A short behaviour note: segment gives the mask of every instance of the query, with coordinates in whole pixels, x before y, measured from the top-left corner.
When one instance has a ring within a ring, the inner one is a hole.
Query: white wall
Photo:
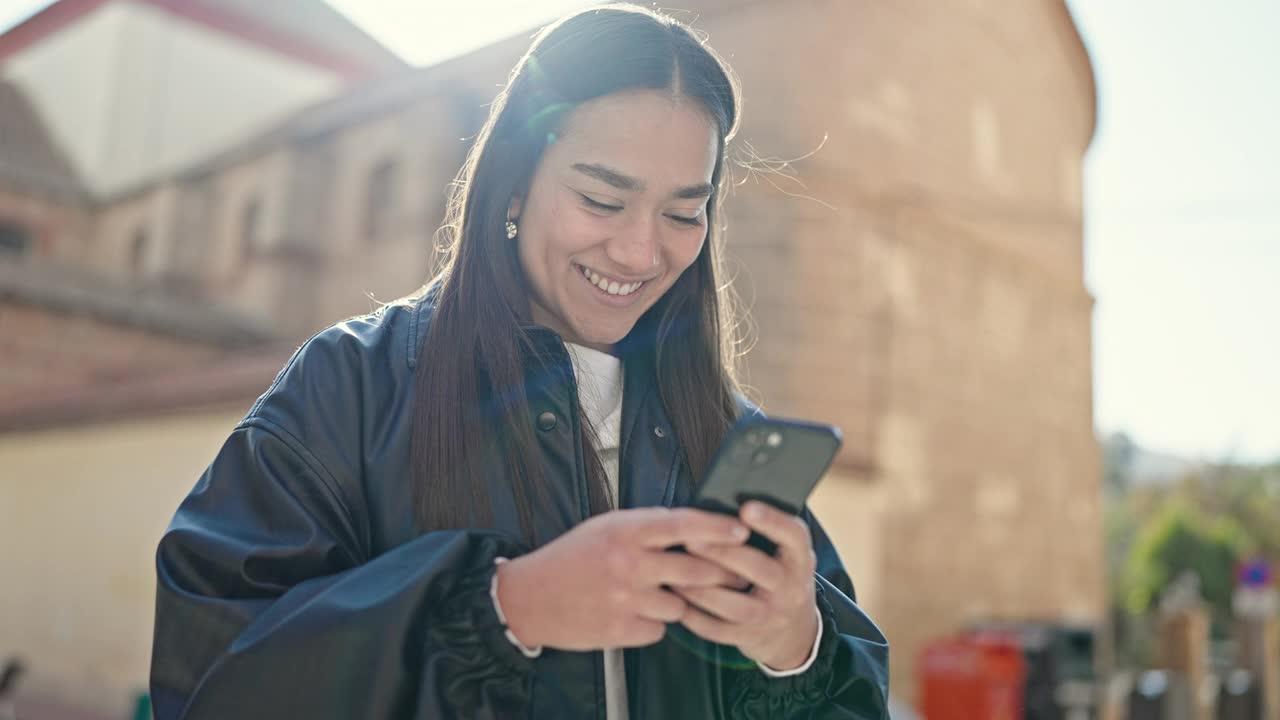
[[[147,5],[127,5],[131,12],[123,30],[133,40],[124,46],[117,76],[119,84],[112,139],[103,159],[105,167],[117,168],[115,181],[123,183],[144,178],[150,171],[174,169],[246,138],[303,106],[337,92],[341,81],[333,73],[302,63],[192,23],[176,19]]]
[[[245,139],[300,108],[337,91],[342,81],[334,73],[272,52],[145,5],[118,1],[106,5],[10,59],[0,71],[20,84],[28,92],[92,190],[101,194],[123,190],[158,174],[179,169]]]
[[[22,684],[28,692],[116,714],[148,683],[155,591],[154,557],[158,541],[177,508],[244,413],[246,406],[224,410],[72,429],[0,435],[0,641],[0,654],[19,654],[31,671]]]

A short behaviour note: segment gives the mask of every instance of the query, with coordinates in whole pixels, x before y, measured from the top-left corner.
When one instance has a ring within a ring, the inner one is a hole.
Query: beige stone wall
[[[23,682],[24,692],[57,698],[122,717],[134,693],[147,687],[155,589],[154,554],[159,539],[173,513],[248,407],[237,407],[185,416],[47,432],[0,435],[0,523],[5,541],[0,542],[0,564],[4,577],[4,591],[0,593],[0,654],[19,654],[25,659],[31,673]]]
[[[205,266],[200,269],[209,292],[241,312],[262,318],[280,300],[281,282],[279,266],[265,261],[277,247],[286,219],[286,190],[292,159],[287,148],[279,148],[269,153],[240,162],[216,174],[210,181],[208,190],[214,199],[209,226]],[[259,209],[256,231],[248,231],[245,226],[246,208],[254,201]]]
[[[882,484],[871,482],[867,475],[837,468],[827,474],[815,489],[810,500],[810,507],[831,539],[854,582],[858,603],[873,619],[877,619],[883,607],[882,594],[885,561],[879,540],[882,530],[880,519],[883,509],[885,490]]]
[[[95,269],[110,275],[137,278],[139,282],[145,282],[169,269],[174,244],[177,240],[171,231],[179,190],[171,184],[163,184],[113,203],[95,215],[94,239],[89,249],[88,258]]]
[[[845,538],[858,586],[893,643],[893,688],[914,698],[915,660],[924,643],[986,616],[1100,620],[1103,616],[1102,533],[1091,401],[1091,298],[1083,283],[1079,168],[1093,128],[1089,72],[1061,9],[1050,2],[1016,5],[808,1],[788,3],[786,14],[767,2],[710,15],[703,24],[717,50],[730,58],[743,83],[746,117],[739,137],[765,158],[787,160],[796,178],[738,171],[746,180],[730,201],[730,247],[740,265],[739,287],[751,304],[758,337],[748,358],[749,379],[769,410],[835,421],[846,430],[842,466],[869,474],[875,487],[874,534],[845,521],[854,498],[823,498],[825,523]]]
[[[334,320],[371,310],[375,300],[388,301],[415,291],[429,276],[435,256],[434,235],[443,218],[446,189],[467,150],[454,98],[429,95],[391,113],[377,114],[333,133],[306,142],[285,142],[267,152],[243,157],[210,175],[181,178],[111,205],[99,215],[101,266],[123,268],[122,249],[138,227],[158,227],[164,244],[155,272],[180,277],[189,288],[251,317],[263,318],[284,337],[301,339]],[[376,239],[363,236],[370,176],[379,163],[389,160],[396,164],[393,204],[387,220],[388,233]],[[245,232],[246,208],[255,201],[259,209],[256,233]]]
[[[924,224],[904,228],[892,250],[911,303],[895,306],[890,346],[892,375],[877,457],[883,469],[886,498],[882,539],[889,561],[884,586],[886,605],[881,617],[899,650],[918,650],[921,643],[981,617],[1067,618],[1099,622],[1103,616],[1102,536],[1097,452],[1092,432],[1089,331],[1091,302],[1082,289],[1065,290],[1035,267],[1006,256],[961,252],[954,245],[966,235],[951,226]],[[915,652],[895,656],[898,687],[907,687]]]
[[[449,97],[428,96],[403,109],[344,131],[335,141],[338,173],[335,178],[331,256],[319,281],[325,292],[318,294],[313,323],[318,327],[339,318],[370,311],[373,300],[390,301],[413,292],[429,278],[434,257],[434,234],[443,220],[446,189],[462,162],[467,145],[460,140],[466,132]],[[393,161],[397,169],[393,202],[384,237],[368,238],[364,231],[370,175],[384,161]]]

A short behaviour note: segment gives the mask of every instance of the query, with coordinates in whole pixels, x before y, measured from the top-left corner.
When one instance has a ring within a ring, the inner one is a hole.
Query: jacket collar
[[[681,452],[658,391],[652,341],[643,324],[614,348],[623,362],[624,392],[620,432],[619,483],[618,503],[621,508],[671,505],[679,473]],[[531,350],[541,361],[527,364],[526,383],[530,389],[546,389],[550,383],[565,382],[576,392],[571,359],[559,333],[539,325],[528,324],[521,326],[531,340]]]
[[[642,318],[638,325],[615,349],[623,362],[624,392],[620,435],[619,480],[619,507],[626,508],[672,504],[680,469],[682,453],[657,389],[656,369],[653,362],[655,337],[647,318]],[[528,323],[520,326],[528,341],[524,378],[527,392],[576,392],[571,359],[560,334],[544,326]],[[413,315],[409,335],[409,364],[413,367],[433,309],[438,289],[437,284],[426,291]],[[577,402],[568,405],[576,411]]]

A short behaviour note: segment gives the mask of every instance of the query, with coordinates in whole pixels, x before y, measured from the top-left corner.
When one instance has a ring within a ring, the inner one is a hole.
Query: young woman
[[[642,718],[887,717],[887,644],[853,600],[853,588],[829,540],[808,512],[800,519],[754,503],[738,519],[683,508],[728,427],[744,409],[733,382],[717,268],[717,218],[726,149],[739,117],[735,86],[724,64],[687,27],[635,6],[613,6],[572,15],[541,32],[499,96],[462,170],[447,225],[453,247],[443,270],[422,295],[325,329],[302,347],[236,429],[180,508],[160,544],[151,694],[156,718]],[[751,527],[780,546],[774,557],[743,544]]]

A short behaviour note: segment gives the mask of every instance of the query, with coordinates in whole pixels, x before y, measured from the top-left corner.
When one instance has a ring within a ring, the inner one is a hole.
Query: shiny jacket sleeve
[[[457,708],[473,708],[475,717],[506,717],[527,701],[531,665],[504,637],[488,593],[495,555],[520,553],[495,535],[469,531],[431,532],[375,558],[364,557],[354,533],[356,525],[314,458],[264,420],[251,420],[236,429],[180,508],[158,547],[158,583],[151,679],[153,709],[158,720],[220,718],[430,718],[457,716]]]
[[[375,553],[366,490],[365,447],[387,436],[388,407],[404,393],[410,338],[390,324],[397,315],[386,313],[342,323],[322,331],[301,347],[231,435],[179,508],[158,546],[156,607],[151,676],[153,709],[158,720],[305,718],[312,720],[363,718],[505,717],[523,712],[531,686],[533,664],[506,640],[488,592],[496,557],[523,554],[502,534],[478,531],[431,532]]]
[[[731,671],[726,679],[725,701],[728,717],[743,720],[794,718],[864,720],[888,720],[888,644],[884,635],[854,601],[853,585],[833,545],[815,517],[807,511],[804,518],[811,528],[814,548],[817,555],[816,600],[823,619],[823,630],[815,663],[805,673],[781,678],[770,678],[758,669]]]

